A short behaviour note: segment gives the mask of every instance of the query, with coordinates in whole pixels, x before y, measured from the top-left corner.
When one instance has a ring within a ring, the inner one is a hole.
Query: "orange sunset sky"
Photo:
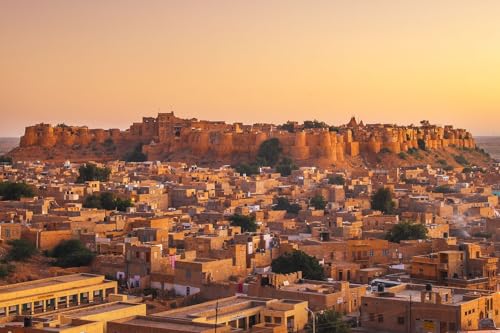
[[[106,128],[113,127],[125,128],[142,117],[173,110],[180,116],[215,120],[280,123],[289,120],[319,119],[335,125],[346,123],[353,114],[368,123],[377,122],[408,124],[427,119],[434,123],[468,128],[476,135],[500,135],[500,0],[347,0],[343,1],[243,0],[158,1],[104,0],[61,1],[41,0],[0,0],[0,136],[17,136],[22,134],[25,126],[41,122],[62,123]]]

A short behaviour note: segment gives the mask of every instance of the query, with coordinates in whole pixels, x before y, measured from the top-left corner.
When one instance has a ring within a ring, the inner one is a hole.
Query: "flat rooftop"
[[[161,329],[167,332],[172,331],[182,331],[201,332],[214,327],[214,325],[210,324],[206,324],[180,320],[176,319],[166,318],[147,316],[138,316],[136,317],[132,317],[111,321],[117,323],[140,327],[147,328]]]
[[[64,315],[71,317],[81,317],[94,315],[114,311],[120,310],[137,306],[142,305],[139,303],[115,302],[111,303],[108,303],[96,305],[94,306],[77,309],[73,311],[64,312]]]
[[[421,292],[425,289],[413,288],[417,285],[412,285],[412,287],[408,288],[395,292],[391,292],[390,288],[387,290],[386,288],[386,295],[380,295],[376,292],[366,294],[367,297],[380,298],[395,299],[399,300],[410,301],[414,303],[421,303]],[[468,289],[450,288],[435,288],[435,286],[432,290],[433,292],[441,290],[446,291],[452,290],[451,295],[451,305],[457,305],[463,303],[468,302],[474,299],[474,297],[482,297],[480,296],[490,293],[486,291],[476,291]]]
[[[37,280],[8,285],[2,286],[0,288],[0,295],[10,293],[33,289],[36,289],[49,286],[58,285],[60,284],[93,279],[102,275],[98,275],[82,273],[83,274],[76,274],[66,275],[60,276]]]
[[[338,291],[334,286],[320,285],[311,283],[302,283],[300,284],[295,284],[285,285],[280,287],[280,290],[285,291],[290,291],[307,293],[326,294],[330,294],[335,292]]]
[[[267,301],[272,299],[247,297],[245,296],[241,297],[237,296],[238,297],[231,297],[222,299],[215,301],[206,302],[199,304],[178,309],[161,312],[151,315],[157,317],[164,317],[182,319],[191,320],[195,318],[202,317],[210,318],[215,316],[216,308],[219,316],[223,316],[232,313],[261,306],[265,306]]]

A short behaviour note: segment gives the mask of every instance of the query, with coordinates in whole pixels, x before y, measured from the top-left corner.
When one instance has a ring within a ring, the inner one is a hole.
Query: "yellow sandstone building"
[[[110,295],[117,293],[117,281],[106,280],[104,276],[89,274],[73,274],[71,275],[61,276],[4,286],[0,287],[0,321],[6,322],[9,317],[13,317],[19,315],[32,315],[80,305],[95,302],[102,302],[108,299]]]

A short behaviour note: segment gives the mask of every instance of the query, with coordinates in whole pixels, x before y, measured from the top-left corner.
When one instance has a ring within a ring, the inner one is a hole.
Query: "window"
[[[399,325],[404,325],[405,319],[404,321],[404,317],[399,317],[398,316],[397,321]]]
[[[371,321],[375,321],[375,314],[373,313],[369,313],[369,320]]]
[[[449,331],[454,331],[456,330],[456,326],[454,322],[450,322],[448,325],[449,329]]]
[[[380,323],[384,321],[383,314],[379,314],[378,317],[378,322]]]
[[[266,316],[265,315],[264,320],[266,323],[271,323],[272,321],[272,317],[270,316]]]
[[[374,255],[374,250],[372,249],[370,250],[369,251],[369,256],[373,257]]]
[[[281,325],[281,317],[275,317],[274,320],[275,323],[279,325],[280,323]]]

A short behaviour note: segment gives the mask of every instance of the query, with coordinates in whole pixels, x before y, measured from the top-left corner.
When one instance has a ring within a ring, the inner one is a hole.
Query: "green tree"
[[[86,197],[85,198],[83,202],[83,207],[86,208],[90,208],[103,209],[102,206],[100,198],[100,196],[96,194],[93,194]]]
[[[322,210],[326,208],[327,202],[322,195],[318,194],[315,195],[315,196],[310,199],[310,205],[314,207],[317,210]]]
[[[100,201],[103,209],[108,210],[112,210],[116,209],[116,203],[114,194],[110,192],[104,192],[100,194]]]
[[[427,239],[427,228],[422,224],[418,223],[404,222],[400,222],[392,227],[386,235],[386,239],[391,242],[398,243],[403,240],[408,240]]]
[[[338,185],[345,185],[346,180],[345,179],[342,175],[333,175],[335,176],[331,176],[328,178],[328,182],[329,184]]]
[[[13,163],[13,161],[11,157],[3,155],[1,155],[0,158],[0,164],[9,164],[9,165]]]
[[[12,261],[24,261],[32,257],[37,251],[36,247],[32,243],[25,239],[17,239],[15,240],[11,240],[7,243],[11,246],[7,255],[7,260]]]
[[[86,266],[90,264],[94,258],[94,254],[87,248],[82,244],[80,240],[73,239],[71,240],[64,240],[59,243],[53,250],[50,254],[50,256],[56,259],[55,265],[62,267],[75,267]]]
[[[340,130],[340,128],[336,126],[329,126],[329,132],[337,132],[337,134]]]
[[[285,130],[291,133],[295,132],[295,126],[293,122],[288,121],[288,122],[278,126],[279,129],[281,130]]]
[[[262,142],[260,146],[258,151],[257,158],[259,164],[273,167],[277,164],[280,159],[282,152],[282,147],[279,139],[275,138],[271,138]]]
[[[85,208],[92,208],[110,210],[126,211],[128,207],[132,207],[133,205],[130,199],[123,199],[116,197],[113,193],[109,192],[103,192],[99,194],[93,194],[88,196],[84,199],[83,206]]]
[[[132,207],[133,205],[130,199],[126,199],[116,198],[115,200],[116,210],[123,212],[127,211],[127,208]]]
[[[0,197],[2,197],[2,200],[19,200],[24,197],[33,197],[35,194],[34,188],[29,185],[24,183],[10,182],[2,182],[0,185]]]
[[[342,320],[342,314],[332,309],[329,309],[315,314],[316,320],[316,333],[351,333],[351,328],[347,323]],[[307,332],[312,332],[312,317],[305,327]]]
[[[233,215],[229,218],[232,226],[240,226],[243,232],[255,232],[257,229],[257,225],[254,216],[248,216],[236,214],[234,215]]]
[[[239,163],[235,168],[235,169],[238,173],[242,175],[245,174],[248,176],[255,175],[260,173],[259,166],[255,163],[249,163],[251,164],[243,163]]]
[[[140,142],[132,151],[127,153],[124,158],[125,161],[128,162],[142,162],[147,161],[147,156],[142,151],[142,146],[143,146]]]
[[[305,122],[304,120],[303,127],[305,129],[312,129],[325,128],[329,128],[329,125],[322,121],[315,120],[309,121],[311,120],[306,120]]]
[[[315,257],[310,256],[302,251],[294,250],[290,253],[286,253],[277,258],[273,260],[271,266],[274,273],[286,274],[299,271],[302,271],[303,277],[307,279],[318,280],[324,280],[324,273],[323,268]]]
[[[79,171],[79,175],[76,181],[78,183],[83,183],[87,181],[100,181],[104,182],[108,181],[111,171],[110,169],[106,167],[102,168],[90,163],[85,165],[80,166]]]
[[[281,175],[285,177],[291,175],[292,171],[298,169],[298,168],[295,164],[291,159],[287,157],[283,157],[280,161],[278,165],[276,167],[276,171],[280,173]]]
[[[381,211],[386,214],[392,214],[394,210],[394,204],[392,196],[392,192],[388,189],[384,188],[381,188],[372,196],[371,201],[371,205],[372,209]]]
[[[273,210],[283,210],[287,211],[287,213],[296,215],[301,209],[300,205],[293,203],[295,204],[290,204],[290,203],[286,197],[278,197],[277,200],[276,204],[273,208]]]

